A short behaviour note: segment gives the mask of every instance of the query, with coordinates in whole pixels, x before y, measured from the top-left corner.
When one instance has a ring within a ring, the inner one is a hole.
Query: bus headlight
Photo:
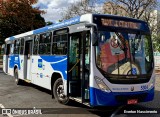
[[[149,90],[153,88],[155,83],[155,81],[153,79],[151,83],[150,83],[148,88]]]
[[[103,81],[103,80],[96,76],[94,77],[97,84],[99,88],[103,91],[107,92],[111,92],[109,88]]]
[[[154,83],[150,83],[149,86],[148,90],[149,88],[149,90],[153,88],[154,85],[152,84]]]

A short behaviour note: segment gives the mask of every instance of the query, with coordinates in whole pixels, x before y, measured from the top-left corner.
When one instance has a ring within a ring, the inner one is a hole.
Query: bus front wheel
[[[62,78],[58,78],[55,82],[53,86],[53,93],[55,98],[59,103],[64,104],[68,104],[69,102],[69,97],[65,96],[64,93],[63,83]]]
[[[22,84],[21,83],[19,78],[18,77],[18,69],[16,68],[14,72],[15,83],[18,85]]]

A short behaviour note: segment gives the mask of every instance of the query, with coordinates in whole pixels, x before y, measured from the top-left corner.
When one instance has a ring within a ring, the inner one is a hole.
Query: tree
[[[50,21],[46,22],[47,27],[49,25],[55,24],[53,22]]]
[[[0,38],[4,39],[3,40],[7,37],[8,37],[22,33],[38,28],[45,26],[45,22],[44,18],[43,18],[39,15],[45,12],[38,9],[40,8],[33,8],[32,5],[38,1],[36,0],[7,0],[9,1],[1,2],[0,5]]]
[[[98,7],[99,7],[97,3],[97,1],[99,1],[100,4],[101,0],[82,0],[81,1],[73,3],[70,4],[67,8],[62,10],[61,13],[62,15],[62,19],[60,20],[69,19],[73,17],[88,13],[99,13],[100,11]]]
[[[155,34],[152,36],[153,44],[154,51],[159,51],[160,53],[160,34],[156,35]]]
[[[110,0],[110,3],[112,3],[111,7],[114,9],[116,9],[117,5],[119,7],[118,10],[120,9],[121,10],[125,11],[127,16],[130,17],[138,19],[140,19],[144,16],[145,12],[148,12],[154,9],[155,9],[155,8],[157,4],[157,0]],[[108,3],[108,2],[109,1],[105,2]]]
[[[110,2],[107,1],[104,5],[103,7],[104,13],[108,13],[116,15],[125,16],[127,16],[133,18],[140,19],[145,21],[149,24],[151,31],[151,32],[156,33],[157,31],[157,23],[155,23],[157,19],[157,13],[155,13],[155,9],[157,6],[157,0],[110,0]]]

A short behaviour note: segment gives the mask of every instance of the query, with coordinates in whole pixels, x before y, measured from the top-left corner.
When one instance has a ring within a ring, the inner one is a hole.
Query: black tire
[[[18,77],[18,69],[16,68],[14,72],[15,83],[18,85],[22,84],[21,83],[21,81]]]
[[[69,104],[69,97],[65,96],[64,94],[63,83],[62,78],[58,78],[55,82],[53,86],[53,93],[55,98],[59,103],[67,105],[65,104]]]

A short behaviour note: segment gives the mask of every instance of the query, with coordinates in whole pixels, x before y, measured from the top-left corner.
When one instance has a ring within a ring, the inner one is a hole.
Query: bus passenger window
[[[24,38],[21,38],[20,41],[20,54],[23,54],[24,48]]]
[[[33,54],[33,55],[37,55],[38,49],[39,39],[39,35],[36,35],[34,39]]]
[[[50,54],[51,40],[51,32],[48,32],[40,35],[39,46],[39,54],[51,55]]]
[[[58,35],[54,36],[54,37],[52,45],[52,54],[57,55],[66,55],[67,53],[67,36],[69,35],[66,34],[62,34],[64,35]]]
[[[12,45],[8,44],[7,45],[6,55],[12,54],[11,53],[11,46]]]
[[[20,48],[20,40],[18,38],[16,41],[15,39],[14,46],[14,54],[19,54]]]

